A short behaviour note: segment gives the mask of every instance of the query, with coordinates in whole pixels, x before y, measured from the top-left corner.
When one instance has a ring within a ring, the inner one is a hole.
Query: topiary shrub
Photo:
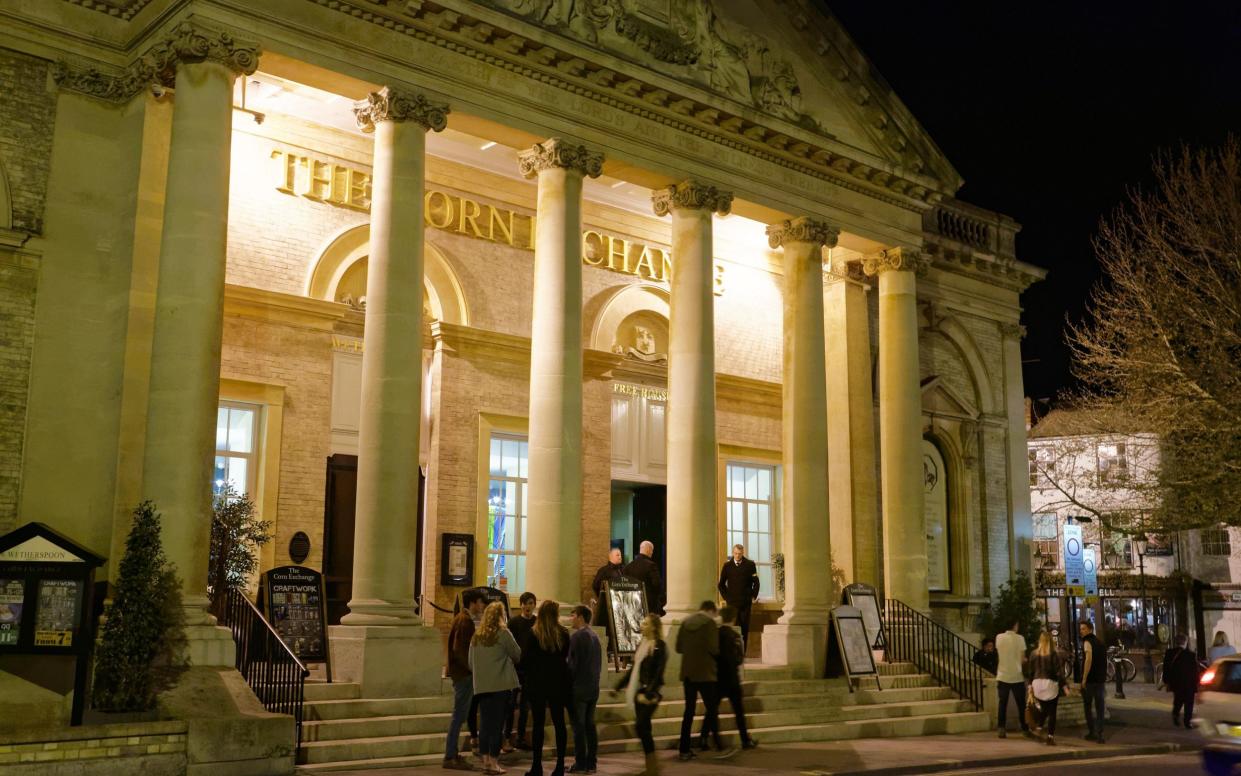
[[[254,502],[245,494],[239,494],[228,484],[215,496],[210,546],[208,576],[208,588],[214,611],[219,612],[228,590],[243,588],[258,568],[257,550],[272,539],[271,522],[258,519]]]
[[[184,614],[181,607],[180,582],[173,567],[167,560],[162,548],[160,515],[151,501],[145,501],[134,510],[133,522],[118,571],[115,596],[106,616],[96,654],[92,707],[98,710],[113,712],[136,712],[151,709],[159,692],[169,686],[184,664]]]

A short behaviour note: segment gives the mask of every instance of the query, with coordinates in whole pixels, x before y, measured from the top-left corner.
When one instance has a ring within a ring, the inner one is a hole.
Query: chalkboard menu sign
[[[327,662],[329,653],[327,638],[322,575],[315,570],[300,566],[282,566],[268,571],[265,576],[265,609],[271,625],[289,648],[302,662]]]
[[[832,635],[829,647],[829,661],[838,659],[848,677],[872,675],[878,677],[862,613],[858,608],[850,606],[838,606],[831,611],[831,625]]]
[[[866,632],[866,636],[873,649],[882,649],[885,645],[882,623],[876,591],[872,586],[861,583],[850,584],[845,589],[845,603],[858,609],[861,613]]]

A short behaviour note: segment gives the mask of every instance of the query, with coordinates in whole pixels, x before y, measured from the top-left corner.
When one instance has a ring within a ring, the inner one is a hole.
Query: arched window
[[[928,590],[933,591],[949,591],[951,587],[950,541],[948,495],[948,476],[944,458],[935,444],[924,438],[923,443],[924,486],[924,515],[928,569]]]

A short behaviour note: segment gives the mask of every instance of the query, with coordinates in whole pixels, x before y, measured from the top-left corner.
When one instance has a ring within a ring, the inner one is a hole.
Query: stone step
[[[806,696],[772,696],[753,698],[745,707],[752,726],[763,726],[818,721],[951,713],[973,710],[973,706],[967,702],[952,698],[929,700],[920,699],[852,705],[824,704],[820,699]],[[343,741],[353,739],[442,733],[447,730],[451,717],[449,713],[397,716],[306,722],[303,726],[303,742]],[[633,713],[622,704],[599,705],[595,715],[602,739],[608,737],[608,728],[632,727]],[[657,711],[654,719],[679,721],[683,711],[683,703],[663,703]],[[724,703],[721,710],[725,716],[732,717],[731,705]],[[700,702],[697,710],[700,715],[706,711]]]
[[[959,712],[948,714],[917,715],[778,726],[754,728],[754,735],[765,743],[778,743],[858,739],[859,738],[956,734],[989,730],[990,720],[986,712]],[[394,768],[436,764],[442,761],[442,753],[430,751],[400,751],[400,746],[371,749],[365,745],[374,738],[349,742],[343,747],[330,747],[312,743],[303,748],[304,764],[298,767],[299,772],[308,773],[375,768]],[[600,755],[640,749],[640,744],[634,736],[600,741]],[[666,733],[657,729],[656,745],[663,748],[674,747],[679,731]],[[721,725],[726,743],[735,744],[739,741],[730,719],[721,718]],[[432,736],[409,736],[396,739],[407,742]],[[338,754],[348,752],[341,760],[318,756]],[[443,734],[437,736],[442,744]]]
[[[882,676],[886,676],[906,674],[915,674],[919,672],[916,666],[910,662],[878,662],[876,665],[877,672]]]
[[[336,682],[332,683],[309,681],[304,685],[304,702],[312,702],[334,700],[346,700],[359,699],[361,695],[361,689],[359,684],[353,683]]]

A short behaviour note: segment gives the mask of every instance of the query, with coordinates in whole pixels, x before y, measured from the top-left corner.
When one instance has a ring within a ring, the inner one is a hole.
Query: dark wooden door
[[[633,541],[632,552],[636,555],[640,548],[642,541],[650,540],[655,546],[653,558],[659,567],[662,580],[667,581],[666,566],[667,551],[666,546],[666,486],[648,486],[636,488],[634,492],[633,511]]]
[[[336,454],[327,459],[324,536],[324,557],[323,568],[328,624],[337,625],[346,611],[351,592],[354,546],[357,457],[352,455]]]

